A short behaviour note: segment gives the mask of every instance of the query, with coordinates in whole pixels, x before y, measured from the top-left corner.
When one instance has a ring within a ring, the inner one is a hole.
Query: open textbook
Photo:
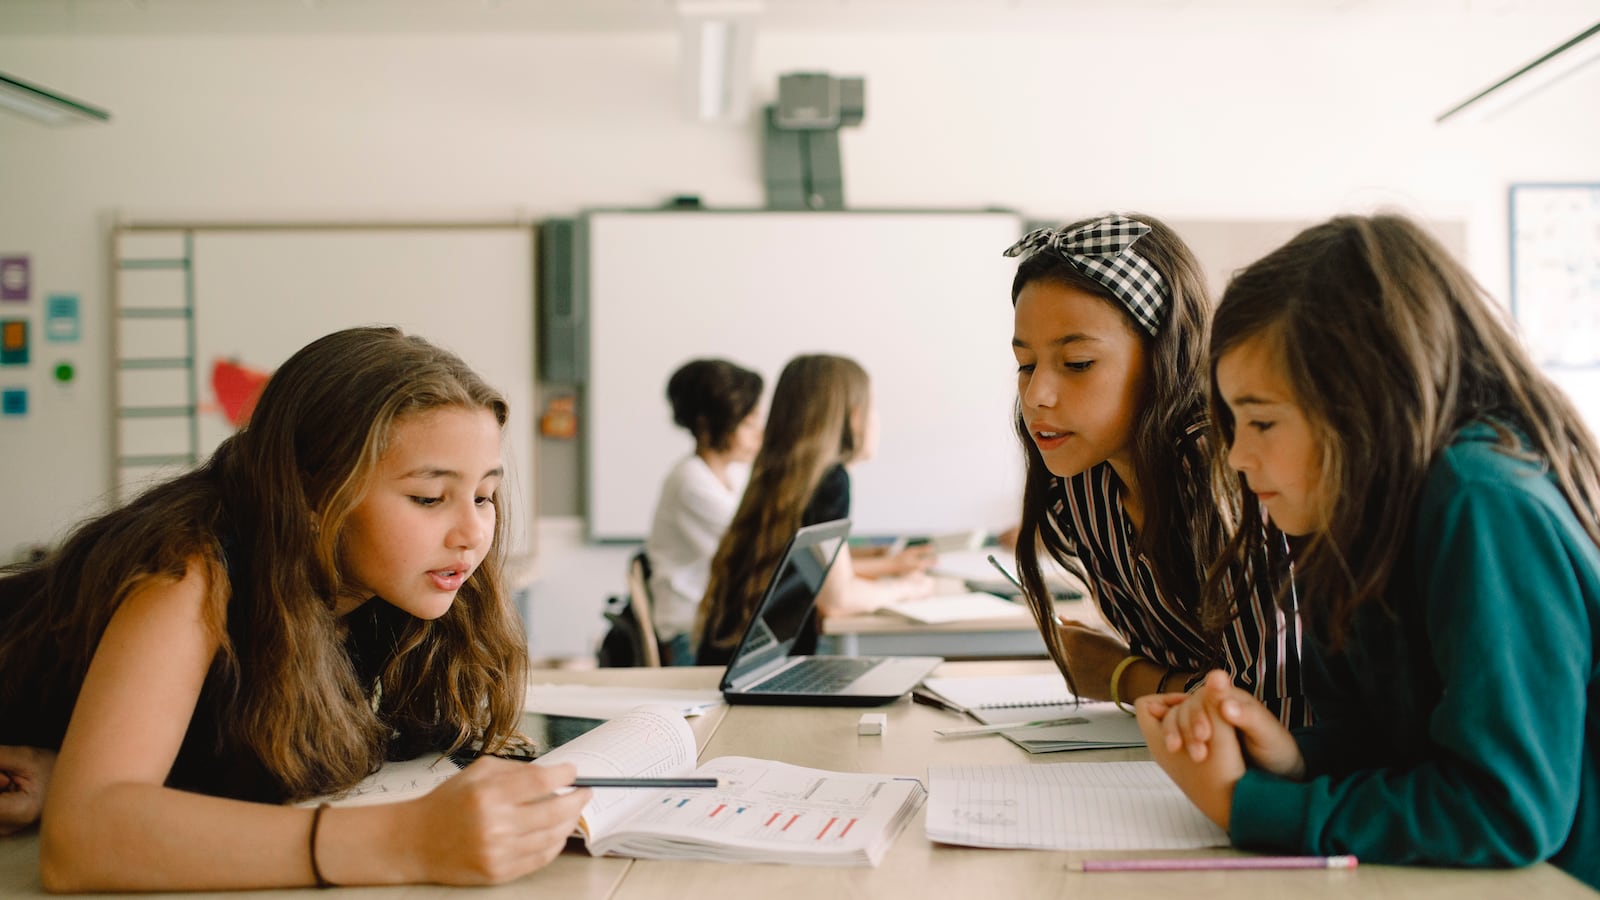
[[[927,794],[920,780],[895,776],[832,772],[743,757],[722,757],[695,768],[696,745],[693,734],[678,711],[638,710],[607,721],[539,757],[538,763],[572,763],[583,776],[657,777],[687,775],[720,778],[719,789],[596,789],[578,825],[590,854],[643,858],[786,863],[832,866],[876,865]],[[346,793],[325,800],[340,805],[392,802],[427,792],[460,770],[447,756],[437,756],[388,765]]]
[[[1017,727],[999,732],[1031,754],[1071,750],[1140,747],[1145,744],[1135,718],[1108,701],[1079,700],[1067,688],[1061,675],[1053,674],[1000,677],[926,678],[916,690],[939,704],[961,711],[987,726],[1017,723]]]

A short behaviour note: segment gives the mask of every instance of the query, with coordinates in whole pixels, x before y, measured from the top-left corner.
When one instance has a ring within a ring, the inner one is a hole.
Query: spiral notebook
[[[1077,699],[1068,689],[1059,673],[1034,676],[947,678],[926,678],[917,691],[936,703],[967,714],[987,726],[1061,719],[1074,721],[1054,725],[1022,726],[1000,733],[1031,753],[1144,746],[1136,720],[1110,702]]]

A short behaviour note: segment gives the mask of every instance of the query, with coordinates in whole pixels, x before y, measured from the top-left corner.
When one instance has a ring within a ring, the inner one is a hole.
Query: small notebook
[[[964,712],[987,726],[1061,719],[1078,720],[1068,723],[1040,726],[1020,726],[1000,733],[1032,754],[1082,749],[1102,749],[1144,746],[1136,720],[1110,702],[1077,699],[1067,688],[1060,674],[1029,676],[925,679],[918,691],[945,705]]]
[[[923,680],[921,690],[948,705],[970,714],[986,724],[993,724],[1039,718],[1034,712],[1023,713],[1021,720],[1003,710],[1072,705],[1078,700],[1068,689],[1061,675],[1053,674],[1030,676],[947,678],[928,678]],[[993,720],[984,716],[997,715]]]

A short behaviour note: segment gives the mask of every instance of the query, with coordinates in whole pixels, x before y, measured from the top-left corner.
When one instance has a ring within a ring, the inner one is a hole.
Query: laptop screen
[[[816,598],[848,534],[850,523],[847,518],[801,528],[790,541],[751,622],[747,627],[722,682],[726,685],[787,656],[813,610]]]

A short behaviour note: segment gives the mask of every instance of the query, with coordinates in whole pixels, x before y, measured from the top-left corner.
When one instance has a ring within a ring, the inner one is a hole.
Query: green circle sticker
[[[69,362],[62,362],[57,364],[54,370],[54,376],[57,381],[63,383],[69,383],[75,378],[75,367]]]

